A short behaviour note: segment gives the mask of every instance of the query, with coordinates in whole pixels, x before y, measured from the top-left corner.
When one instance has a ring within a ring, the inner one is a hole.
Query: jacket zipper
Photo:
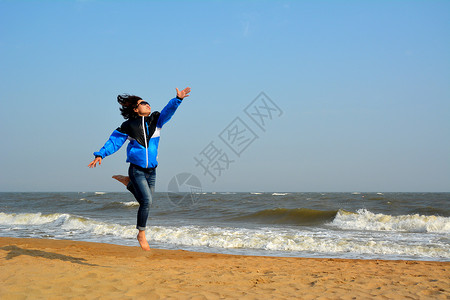
[[[146,128],[145,124],[146,126],[144,119],[146,117],[142,116],[142,126],[144,137],[146,153],[146,168],[148,168],[148,163],[149,165],[148,158],[148,154],[147,139]]]

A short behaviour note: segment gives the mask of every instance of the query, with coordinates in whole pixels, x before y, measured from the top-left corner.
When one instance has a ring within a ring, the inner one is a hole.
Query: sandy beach
[[[165,250],[153,249],[149,252],[145,252],[136,247],[63,240],[0,238],[0,299],[9,299],[271,299],[368,299],[372,298],[385,299],[450,299],[450,262],[358,260],[267,257],[245,256],[190,252],[181,250]]]

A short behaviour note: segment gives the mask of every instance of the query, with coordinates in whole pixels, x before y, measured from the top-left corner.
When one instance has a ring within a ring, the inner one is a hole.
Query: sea
[[[202,252],[265,256],[364,259],[443,261],[450,261],[450,193],[369,193],[359,192],[337,193],[311,193],[261,192],[227,193],[214,192],[169,193],[157,192],[154,196],[147,227],[147,237],[151,247],[163,249],[179,249]],[[136,219],[138,204],[129,192],[54,192],[50,193],[0,193],[0,237],[60,239],[106,243],[131,246],[138,246],[137,240]]]

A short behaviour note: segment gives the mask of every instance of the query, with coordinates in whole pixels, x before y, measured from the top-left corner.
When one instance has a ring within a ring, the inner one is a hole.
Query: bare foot
[[[149,251],[151,250],[145,235],[145,231],[142,231],[140,230],[137,236],[137,238],[141,247],[144,251]]]
[[[116,175],[112,176],[112,178],[117,180],[126,186],[127,186],[130,181],[130,178],[127,176],[119,175]]]

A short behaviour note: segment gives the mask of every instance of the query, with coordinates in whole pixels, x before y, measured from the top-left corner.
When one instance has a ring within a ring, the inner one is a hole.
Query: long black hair
[[[117,96],[117,100],[118,102],[122,107],[120,108],[121,114],[125,119],[129,119],[138,117],[138,115],[134,110],[137,106],[138,101],[143,99],[142,98],[134,95],[124,94]]]

